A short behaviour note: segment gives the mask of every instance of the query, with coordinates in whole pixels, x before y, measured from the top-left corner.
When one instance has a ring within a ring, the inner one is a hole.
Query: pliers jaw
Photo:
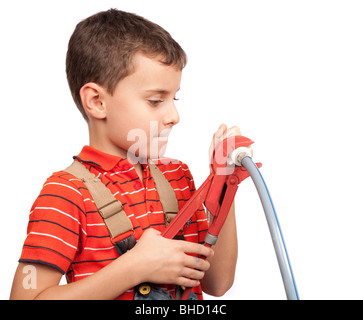
[[[248,138],[241,136],[232,136],[222,141],[216,148],[214,153],[212,169],[213,169],[213,177],[205,200],[204,205],[212,217],[209,229],[205,239],[205,242],[209,245],[213,245],[217,242],[218,235],[226,219],[238,188],[238,184],[250,176],[245,168],[241,166],[237,166],[229,161],[231,153],[235,150],[242,148],[246,149],[246,156],[249,156],[248,152],[251,152],[251,146],[254,142]],[[258,163],[257,166],[261,167],[262,163]]]
[[[214,151],[213,156],[212,170],[215,175],[228,175],[233,173],[235,165],[231,160],[230,156],[233,152],[235,150],[242,148],[250,149],[254,142],[250,139],[246,137],[242,136],[232,136],[225,139],[219,143],[216,147]]]
[[[174,237],[190,218],[199,207],[204,204],[205,208],[211,213],[211,219],[209,229],[205,241],[209,245],[215,245],[219,232],[224,223],[234,199],[235,194],[238,188],[238,184],[250,176],[244,167],[228,164],[228,158],[231,152],[236,149],[242,147],[250,147],[254,141],[242,136],[233,136],[223,140],[216,148],[213,157],[212,172],[200,187],[194,192],[192,196],[164,231],[163,236],[170,239]],[[256,166],[261,167],[260,162]]]

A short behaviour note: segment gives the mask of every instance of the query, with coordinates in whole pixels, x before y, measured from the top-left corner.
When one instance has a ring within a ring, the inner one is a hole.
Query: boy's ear
[[[80,96],[82,101],[83,107],[88,116],[98,119],[104,119],[106,116],[106,107],[103,101],[103,98],[106,92],[106,90],[101,86],[95,83],[90,82],[84,85],[80,90]]]

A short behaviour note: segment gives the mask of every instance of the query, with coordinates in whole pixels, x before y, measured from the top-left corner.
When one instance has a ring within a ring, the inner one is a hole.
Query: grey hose
[[[254,183],[260,198],[263,207],[270,232],[274,247],[278,262],[286,293],[288,300],[299,300],[299,298],[295,282],[291,266],[282,234],[274,206],[267,187],[263,178],[259,170],[256,165],[250,157],[247,156],[242,159],[241,164],[249,173]]]

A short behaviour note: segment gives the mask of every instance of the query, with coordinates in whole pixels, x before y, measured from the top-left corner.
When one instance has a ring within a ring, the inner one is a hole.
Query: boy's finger
[[[191,288],[199,285],[200,284],[199,280],[192,279],[185,277],[180,277],[177,282],[176,284],[180,285],[181,286],[187,287],[191,287]]]
[[[199,270],[204,272],[208,270],[210,267],[210,263],[206,260],[204,259],[191,256],[188,256],[188,258],[186,262],[186,266],[190,268]]]
[[[209,156],[212,157],[215,147],[223,140],[227,131],[227,127],[225,124],[221,124],[217,130],[214,134],[209,149]]]
[[[227,126],[225,124],[221,124],[217,131],[215,132],[214,137],[214,138],[219,139],[221,139],[227,130]]]
[[[214,148],[225,138],[228,131],[228,129],[226,125],[225,124],[221,124],[217,131],[215,133],[213,139],[213,146]]]
[[[202,271],[192,268],[184,268],[182,272],[182,274],[184,277],[196,280],[199,280],[203,278],[205,273]]]
[[[232,126],[234,127],[229,128],[227,133],[227,137],[235,136],[240,135],[241,135],[241,131],[240,130],[237,126]]]
[[[184,242],[184,252],[187,253],[191,253],[202,256],[206,257],[210,257],[214,255],[214,253],[213,249],[210,248],[199,244],[188,242]]]

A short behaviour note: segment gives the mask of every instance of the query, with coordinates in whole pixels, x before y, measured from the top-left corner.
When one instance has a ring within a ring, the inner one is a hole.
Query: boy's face
[[[179,122],[179,116],[174,103],[175,96],[180,87],[182,71],[177,69],[173,66],[168,66],[163,64],[156,58],[149,58],[141,54],[136,54],[133,59],[134,72],[123,79],[118,83],[112,95],[108,94],[104,97],[107,113],[105,121],[106,136],[109,151],[133,158],[134,156],[138,157],[140,162],[148,158],[158,158],[162,156],[165,150],[169,133],[172,127]]]

